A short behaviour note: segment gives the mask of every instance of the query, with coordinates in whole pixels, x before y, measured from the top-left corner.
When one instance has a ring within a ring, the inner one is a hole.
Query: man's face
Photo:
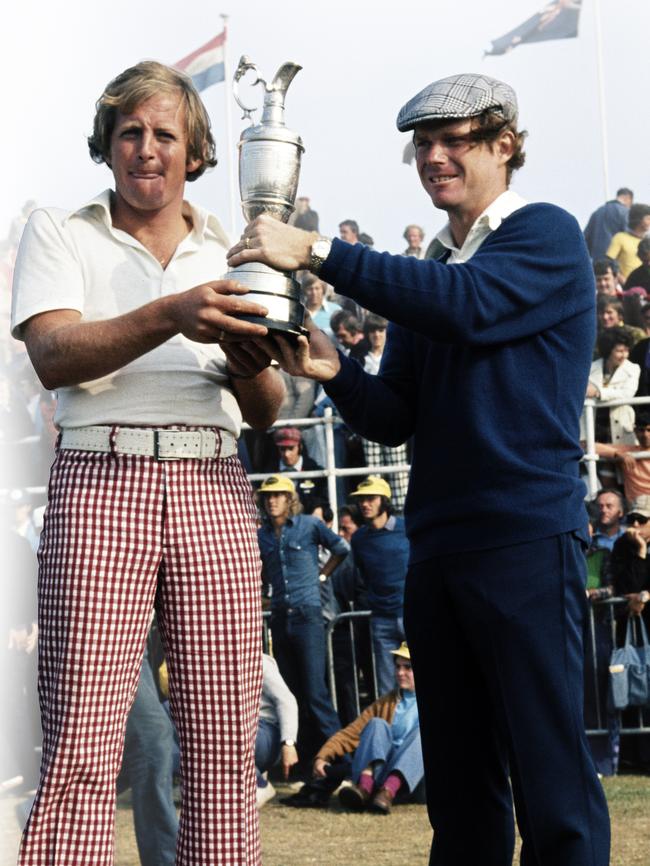
[[[597,294],[612,295],[616,293],[617,283],[613,272],[610,267],[604,274],[596,275],[595,279],[596,281],[596,290]]]
[[[410,228],[406,234],[407,243],[411,247],[416,248],[421,246],[423,238],[422,235],[418,229]]]
[[[348,514],[345,514],[340,517],[339,524],[338,534],[347,541],[349,542],[352,536],[358,527]]]
[[[344,327],[340,326],[336,331],[335,335],[338,340],[344,347],[349,348],[353,347],[355,344],[356,338],[357,337]]]
[[[341,239],[349,243],[354,244],[358,242],[358,238],[352,227],[346,224],[339,225],[339,235]]]
[[[599,522],[601,526],[606,528],[615,527],[623,517],[623,513],[619,497],[612,493],[604,493],[599,496],[597,501],[599,512]]]
[[[293,444],[286,444],[277,446],[281,459],[285,465],[291,467],[295,466],[298,461],[300,454],[300,447],[298,443]]]
[[[623,194],[618,197],[620,202],[628,208],[630,208],[633,202],[633,197],[628,194]]]
[[[307,306],[313,309],[322,306],[325,287],[323,283],[319,280],[314,280],[305,287],[304,292]]]
[[[650,231],[650,215],[648,215],[643,217],[639,226],[640,231],[646,234]]]
[[[395,673],[397,686],[401,689],[412,691],[416,690],[415,689],[414,675],[413,672],[411,662],[407,659],[395,656]]]
[[[202,162],[196,158],[188,161],[185,110],[180,92],[162,92],[137,105],[128,116],[118,111],[110,145],[110,166],[114,175],[118,200],[136,211],[148,212],[159,211],[170,205],[179,206],[182,202],[187,170],[195,171]]]
[[[359,509],[364,520],[370,521],[379,516],[381,512],[382,502],[380,495],[370,495],[368,496],[363,496],[355,497],[358,501]]]
[[[288,516],[290,498],[289,494],[282,492],[264,493],[264,509],[269,517],[284,517]]]
[[[471,141],[472,119],[448,121],[448,123],[430,122],[421,123],[416,126],[414,137],[417,169],[422,185],[431,198],[435,207],[448,211],[462,213],[482,212],[506,187],[506,176],[505,165],[511,154],[512,134],[506,134],[491,145],[483,142],[476,144]],[[509,139],[510,143],[505,151],[503,143]]]
[[[605,328],[615,327],[622,323],[621,321],[619,313],[614,307],[606,306],[602,311],[600,317],[602,326]]]
[[[650,450],[650,424],[640,424],[635,426],[635,432],[639,445],[645,450]]]

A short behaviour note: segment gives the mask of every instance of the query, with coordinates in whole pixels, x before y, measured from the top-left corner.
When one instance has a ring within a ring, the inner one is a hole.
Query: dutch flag
[[[191,77],[197,90],[202,91],[213,84],[223,81],[225,77],[224,46],[226,38],[226,27],[223,31],[207,43],[173,65]]]

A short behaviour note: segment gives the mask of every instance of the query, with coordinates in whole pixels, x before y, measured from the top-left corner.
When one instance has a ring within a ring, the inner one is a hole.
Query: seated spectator
[[[305,450],[301,431],[294,427],[283,427],[274,431],[273,438],[277,453],[273,466],[268,467],[269,471],[278,473],[322,470],[323,467],[316,463]],[[327,485],[325,477],[317,478],[294,479],[294,485],[302,506],[302,511],[306,514],[315,514],[322,518],[322,507],[328,504]]]
[[[370,345],[370,349],[360,362],[366,371],[372,375],[376,375],[379,371],[386,340],[387,320],[373,313],[369,313],[364,323],[364,334]],[[363,447],[367,467],[392,466],[408,463],[408,453],[406,444],[392,447],[368,440],[363,440]],[[402,512],[408,487],[409,473],[405,472],[391,473],[391,487],[393,494],[393,506],[397,512]]]
[[[403,236],[408,245],[403,255],[415,257],[423,260],[425,252],[423,244],[425,233],[422,227],[416,224],[410,224],[405,228]]]
[[[314,781],[308,783],[295,795],[284,802],[288,805],[303,807],[326,805],[330,793],[339,784],[341,764],[346,767],[345,775],[351,775],[354,784],[340,787],[339,800],[343,806],[354,811],[367,810],[385,815],[390,812],[396,796],[402,801],[412,798],[421,782],[424,774],[415,688],[409,650],[405,642],[392,652],[394,659],[393,689],[379,698],[351,723],[331,737],[318,752],[314,761]],[[351,769],[344,761],[348,760],[352,756]]]
[[[623,284],[631,273],[642,264],[641,260],[638,255],[638,248],[640,240],[650,231],[650,206],[643,204],[633,204],[630,208],[628,218],[628,227],[626,231],[619,232],[614,235],[606,252],[606,256],[619,262],[620,270],[620,279]]]
[[[358,567],[367,592],[368,607],[371,612],[371,634],[377,680],[377,694],[381,695],[389,690],[393,683],[393,660],[391,656],[392,649],[405,639],[403,623],[403,602],[405,579],[408,566],[409,546],[405,533],[403,518],[395,516],[392,512],[390,486],[385,480],[377,476],[370,476],[359,484],[356,490],[351,494],[358,506],[364,524],[352,536],[351,545],[355,563]]]
[[[586,397],[604,401],[632,397],[636,394],[641,368],[628,360],[630,348],[630,337],[623,328],[606,328],[598,339],[598,359],[592,363],[590,371]],[[610,409],[600,408],[596,410],[596,439],[600,442],[624,443],[635,444],[634,423],[635,414],[632,406],[623,405]],[[584,439],[584,425],[581,438]]]
[[[345,310],[340,310],[331,317],[330,326],[335,337],[346,354],[362,363],[362,360],[370,349],[370,344],[364,333],[362,324],[355,315]]]
[[[626,509],[624,498],[621,492],[615,489],[603,489],[597,493],[594,500],[598,509],[598,516],[591,540],[591,547],[596,550],[607,550],[611,552],[615,543],[625,532],[624,518]]]
[[[258,530],[263,582],[271,591],[271,629],[274,654],[283,679],[298,701],[300,750],[303,755],[313,754],[341,725],[332,704],[325,682],[326,664],[325,629],[321,605],[320,586],[347,555],[350,546],[316,517],[300,514],[301,506],[292,481],[284,475],[273,475],[266,479],[257,492],[263,523]],[[319,546],[330,550],[331,557],[323,567],[319,565]]]
[[[305,306],[316,326],[327,334],[330,338],[335,339],[331,328],[330,323],[333,314],[342,308],[338,305],[326,299],[327,284],[311,273],[307,272],[303,276],[301,282],[304,295]]]
[[[638,287],[643,288],[648,293],[650,293],[650,238],[645,237],[639,242],[637,254],[642,264],[632,271],[629,275],[625,283],[625,291]]]
[[[597,455],[620,462],[622,471],[625,495],[631,511],[637,511],[637,505],[645,507],[650,498],[650,457],[635,459],[632,455],[644,452],[650,452],[650,411],[641,406],[636,416],[635,431],[639,445],[621,444],[613,445],[605,443],[595,442],[595,448]]]
[[[617,278],[620,269],[617,262],[611,259],[605,257],[594,261],[593,266],[596,285],[596,292],[598,299],[602,296],[615,297],[621,289]]]
[[[277,663],[270,655],[263,654],[263,677],[260,704],[260,714],[255,747],[255,760],[257,779],[257,802],[260,807],[274,796],[275,790],[264,774],[280,761],[284,780],[288,780],[291,768],[299,762],[296,744],[298,732],[298,708],[296,700],[281,676]]]
[[[601,295],[598,299],[597,305],[598,323],[598,336],[602,335],[606,330],[613,328],[622,329],[628,334],[630,341],[630,349],[646,336],[642,328],[632,325],[628,325],[624,320],[624,308],[622,300],[616,297]],[[598,352],[598,346],[595,351]]]

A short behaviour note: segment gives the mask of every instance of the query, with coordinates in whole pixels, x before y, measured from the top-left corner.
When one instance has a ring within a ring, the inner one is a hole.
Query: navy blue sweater
[[[579,477],[579,418],[584,400],[595,334],[595,288],[591,266],[580,227],[570,214],[551,204],[530,204],[512,213],[484,242],[468,263],[452,265],[387,254],[335,240],[320,275],[338,291],[391,321],[379,376],[368,376],[357,363],[341,356],[341,371],[325,387],[348,425],[366,438],[394,446],[414,436],[414,456],[405,516],[413,563],[440,554],[505,546],[576,530],[586,538],[585,489]]]
[[[409,556],[409,546],[405,534],[404,520],[399,517],[389,518],[391,528],[375,529],[368,525],[361,526],[351,537],[351,545],[355,562],[360,571],[367,590],[368,607],[375,614],[384,616],[399,617],[403,615],[404,586]]]

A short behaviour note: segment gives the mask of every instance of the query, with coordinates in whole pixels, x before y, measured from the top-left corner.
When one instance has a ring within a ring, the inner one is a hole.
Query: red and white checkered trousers
[[[177,866],[252,866],[261,862],[255,793],[254,750],[261,683],[260,565],[251,488],[238,458],[158,461],[150,457],[60,450],[53,467],[46,518],[39,553],[39,687],[44,736],[41,781],[21,845],[18,866],[108,866],[113,863],[115,784],[121,761],[126,720],[135,692],[152,610],[156,606],[169,668],[171,706],[180,739],[183,801],[177,847]]]

